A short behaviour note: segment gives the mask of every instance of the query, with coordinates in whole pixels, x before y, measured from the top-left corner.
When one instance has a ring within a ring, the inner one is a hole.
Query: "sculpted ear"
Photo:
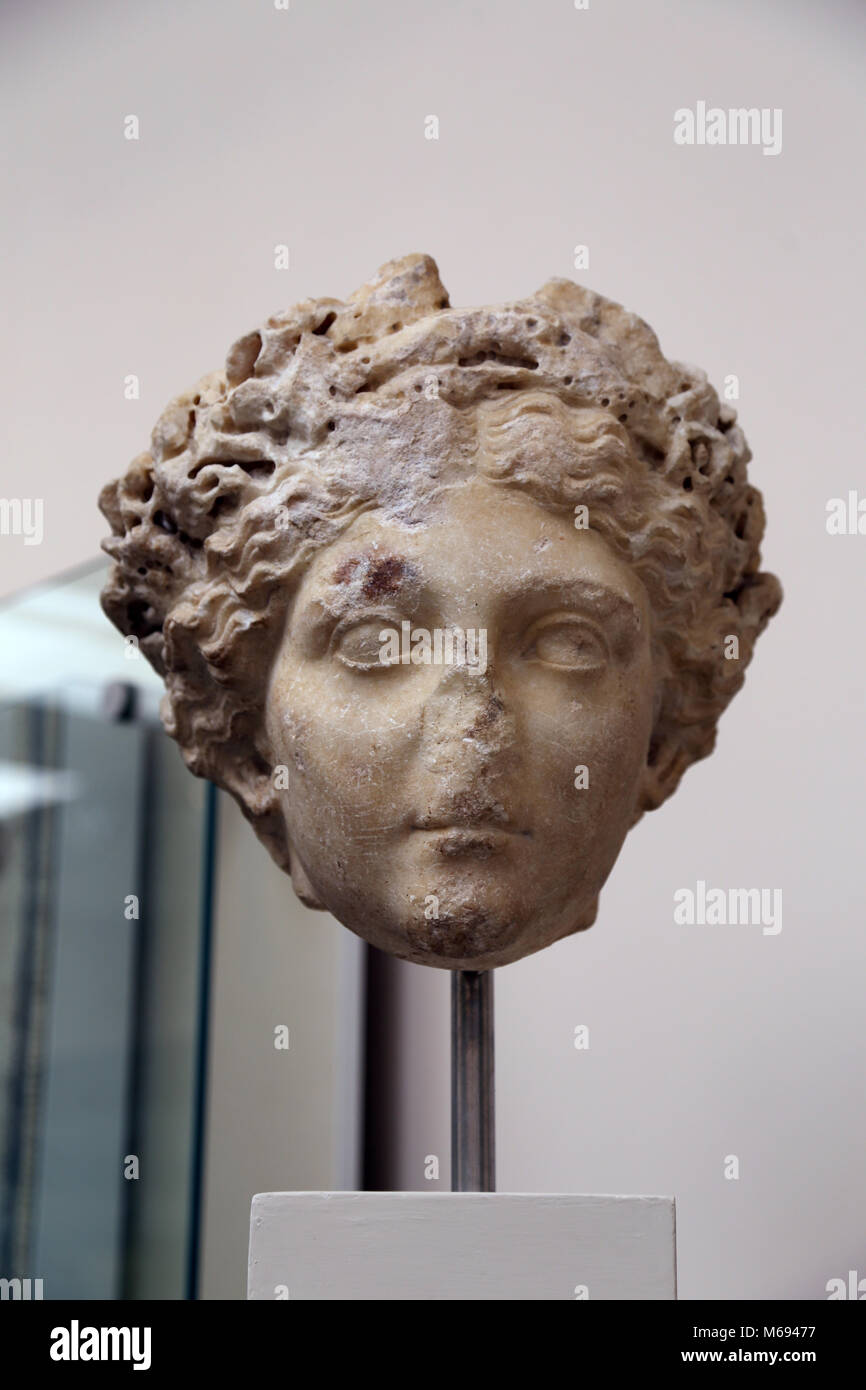
[[[290,873],[293,887],[297,896],[304,905],[310,908],[318,910],[324,910],[324,905],[317,896],[303,867],[297,855],[290,847],[289,852]]]
[[[292,856],[287,842],[285,825],[281,809],[276,777],[279,770],[271,767],[269,760],[255,740],[239,738],[233,746],[223,746],[218,766],[213,769],[192,769],[204,772],[231,794],[261,841],[281,870],[292,874]]]
[[[672,794],[684,772],[693,760],[680,741],[669,735],[660,735],[656,733],[651,741],[646,763],[643,770],[633,824],[645,811],[657,808]]]
[[[266,740],[260,733],[256,738],[252,755],[237,761],[237,784],[232,788],[245,814],[252,824],[258,836],[280,868],[290,875],[295,893],[302,903],[313,909],[324,910],[324,905],[319,899],[298,857],[288,841],[280,801],[280,789],[287,786],[285,766],[273,763],[272,754]]]

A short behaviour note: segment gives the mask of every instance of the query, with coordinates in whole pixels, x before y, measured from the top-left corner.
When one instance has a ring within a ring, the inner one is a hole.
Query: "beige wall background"
[[[200,1298],[245,1299],[252,1195],[262,1191],[355,1189],[361,1184],[361,1130],[363,1095],[364,944],[327,914],[308,910],[295,898],[284,877],[248,828],[232,799],[221,793],[218,800],[211,983]],[[288,1028],[288,1047],[275,1048],[275,1029]]]
[[[740,381],[739,408],[770,517],[764,562],[783,577],[787,602],[761,643],[745,688],[723,721],[717,754],[689,774],[675,800],[632,832],[591,932],[501,972],[497,980],[499,1184],[503,1190],[675,1193],[679,1204],[680,1294],[686,1298],[824,1297],[827,1279],[866,1269],[864,1057],[864,710],[863,589],[865,537],[826,534],[826,502],[864,484],[858,391],[864,378],[861,230],[863,10],[852,2],[800,0],[594,0],[582,11],[569,0],[367,0],[292,0],[286,12],[265,0],[7,4],[2,21],[3,126],[8,154],[4,304],[2,496],[44,498],[43,544],[0,536],[0,589],[9,592],[92,554],[105,528],[93,505],[97,489],[140,449],[167,398],[221,361],[230,343],[275,309],[308,295],[349,293],[385,259],[416,249],[434,254],[455,304],[519,297],[553,275],[575,276],[645,316],[669,353]],[[396,1181],[421,1188],[425,1154],[447,1155],[447,991],[439,974],[402,966],[405,1094]],[[783,931],[674,926],[672,893],[696,882],[783,889]],[[677,147],[673,111],[697,103],[782,108],[784,142],[777,158],[754,147]],[[140,376],[141,400],[124,400],[124,377]],[[573,1049],[574,1027],[590,1026],[590,1050]],[[290,269],[274,270],[275,244],[290,247]],[[122,138],[126,115],[139,116],[141,139]],[[589,246],[589,269],[573,271],[575,245]],[[739,1180],[724,1178],[726,1155],[739,1156]],[[427,116],[439,117],[439,140],[424,139]],[[257,1071],[244,1074],[252,1114]]]

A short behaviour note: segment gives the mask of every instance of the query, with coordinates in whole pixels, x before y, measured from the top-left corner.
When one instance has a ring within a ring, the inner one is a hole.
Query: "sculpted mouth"
[[[532,832],[528,830],[520,830],[508,824],[501,824],[487,820],[470,821],[460,820],[423,820],[413,825],[411,829],[432,832],[452,832],[494,834],[521,835],[529,836]]]
[[[472,828],[457,826],[430,827],[429,833],[432,837],[432,846],[437,854],[446,858],[466,856],[479,859],[486,859],[502,848],[510,837],[509,833],[497,828],[489,827]]]
[[[427,817],[415,824],[412,829],[428,834],[436,853],[445,857],[468,856],[478,858],[486,858],[503,849],[508,842],[518,838],[531,836],[531,831],[517,829],[509,823],[502,824],[488,819],[471,820],[462,818],[448,820],[435,817]]]
[[[466,831],[530,836],[532,832],[527,829],[520,829],[514,825],[512,818],[503,810],[498,809],[494,814],[468,815],[459,813],[440,815],[434,814],[418,818],[412,825],[411,829],[429,831]]]
[[[437,798],[425,813],[416,817],[411,829],[429,834],[431,846],[437,853],[446,856],[467,854],[482,858],[502,849],[515,839],[532,835],[521,816],[516,816],[486,790],[479,788],[465,788]]]

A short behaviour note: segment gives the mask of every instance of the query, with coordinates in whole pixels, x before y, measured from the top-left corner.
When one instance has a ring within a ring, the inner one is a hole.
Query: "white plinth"
[[[676,1298],[675,1207],[673,1198],[649,1196],[602,1196],[543,1194],[280,1192],[255,1195],[251,1206],[248,1299],[331,1300],[663,1300]]]

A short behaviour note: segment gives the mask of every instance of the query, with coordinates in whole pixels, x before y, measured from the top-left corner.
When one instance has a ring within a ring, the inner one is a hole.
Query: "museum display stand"
[[[251,1203],[248,1298],[256,1300],[663,1300],[676,1298],[675,1204],[672,1197],[652,1196],[502,1193],[495,1192],[493,971],[458,971],[452,973],[452,1192],[277,1192],[256,1194]]]

